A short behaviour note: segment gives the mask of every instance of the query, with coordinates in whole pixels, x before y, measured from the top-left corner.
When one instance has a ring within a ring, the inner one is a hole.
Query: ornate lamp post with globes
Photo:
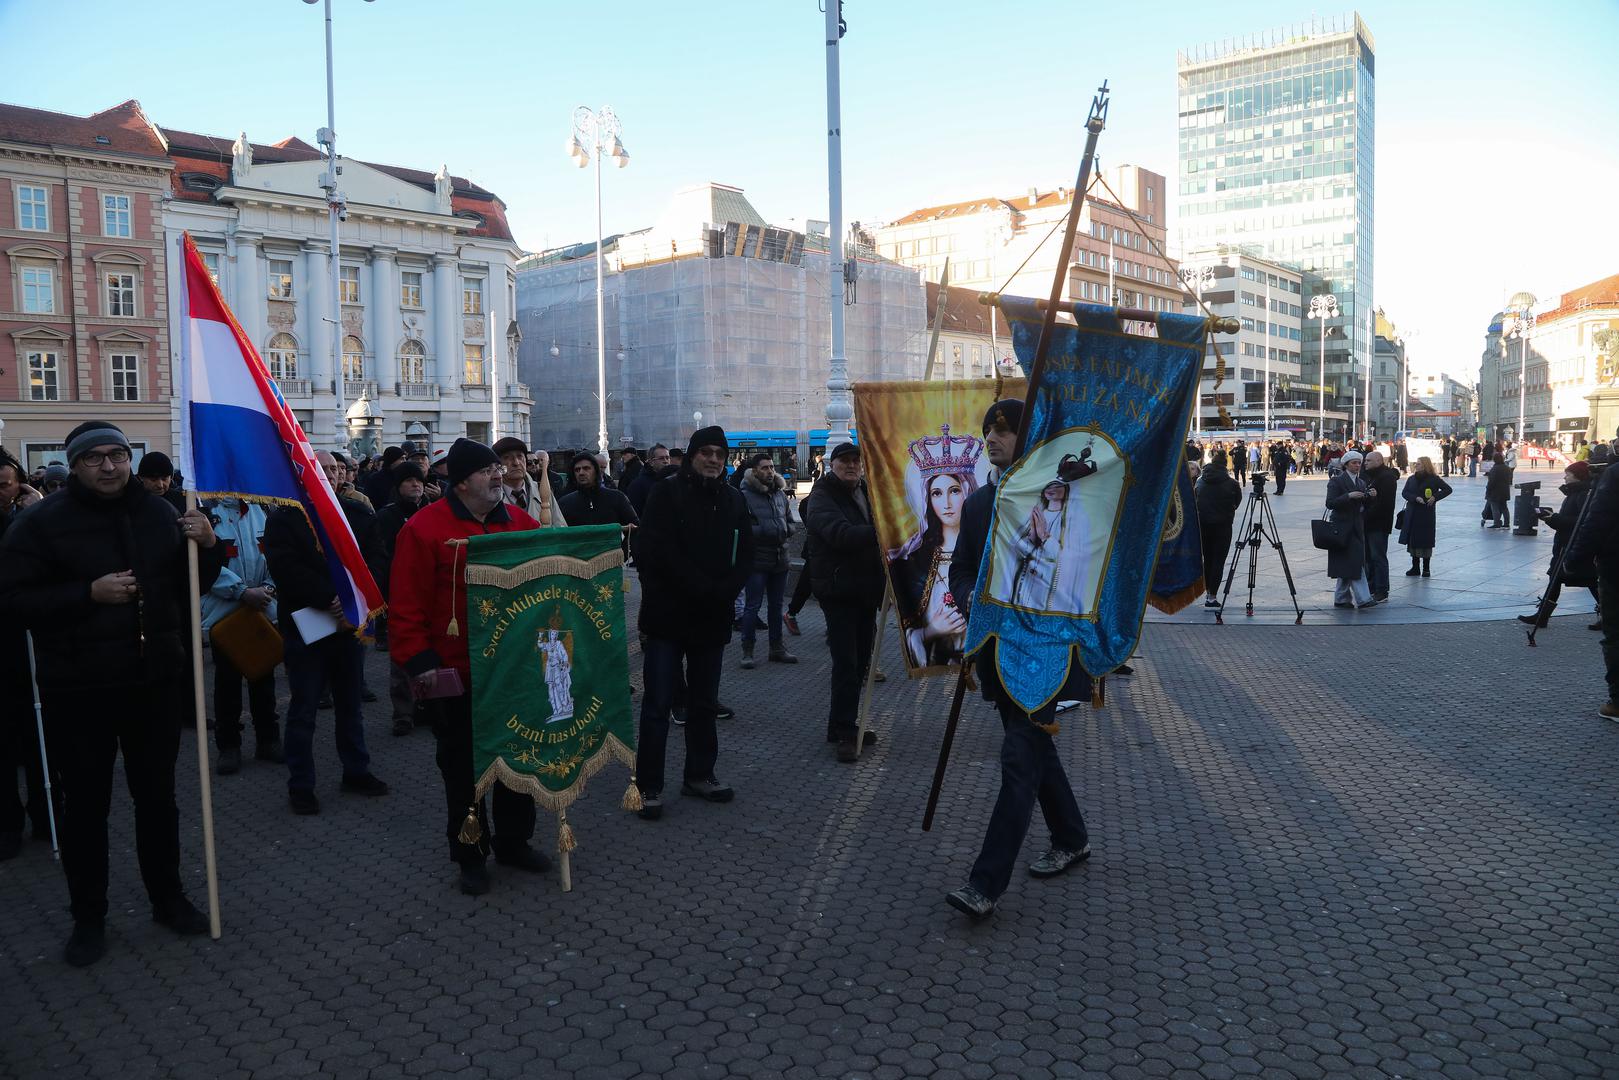
[[[1319,384],[1317,388],[1318,404],[1318,421],[1315,434],[1318,441],[1324,437],[1324,397],[1326,390],[1325,363],[1325,343],[1328,331],[1327,320],[1338,317],[1340,313],[1337,297],[1329,292],[1312,297],[1307,317],[1321,320],[1320,335],[1320,367]]]
[[[597,230],[596,259],[597,284],[598,420],[598,450],[605,454],[610,450],[607,429],[605,374],[606,353],[604,327],[604,260],[603,251],[601,165],[604,157],[610,157],[620,169],[628,164],[629,156],[620,139],[621,124],[612,108],[604,105],[598,112],[582,105],[574,111],[574,131],[566,150],[580,168],[587,167],[594,156],[596,167],[596,210]]]

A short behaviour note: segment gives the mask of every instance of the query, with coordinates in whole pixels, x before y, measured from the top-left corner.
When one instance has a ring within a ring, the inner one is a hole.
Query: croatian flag
[[[181,462],[199,498],[238,498],[251,502],[302,506],[319,544],[348,622],[361,628],[385,606],[347,521],[305,435],[253,345],[224,302],[188,233],[184,235],[181,301]]]

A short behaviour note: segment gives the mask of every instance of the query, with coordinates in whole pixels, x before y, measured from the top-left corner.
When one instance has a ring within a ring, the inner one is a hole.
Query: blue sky
[[[531,249],[590,237],[594,187],[563,153],[573,106],[611,104],[622,118],[631,167],[605,176],[607,231],[649,225],[675,187],[710,179],[739,185],[770,220],[826,216],[823,19],[813,0],[558,3],[551,0],[336,0],[338,134],[347,156],[430,169],[443,162],[503,196],[520,242]],[[1482,327],[1506,294],[1526,287],[1544,297],[1619,271],[1619,81],[1611,46],[1619,37],[1619,2],[1419,3],[1376,1],[1358,6],[1378,47],[1376,300],[1405,331],[1418,366],[1476,374]],[[842,54],[846,216],[877,221],[932,203],[1073,183],[1082,142],[1082,120],[1094,86],[1108,77],[1115,97],[1100,149],[1105,163],[1140,163],[1175,178],[1175,50],[1309,19],[1311,8],[1266,0],[1241,5],[970,4],[945,0],[848,0]],[[159,125],[274,142],[293,133],[311,142],[325,115],[321,9],[296,0],[219,0],[215,3],[0,0],[0,100],[83,115],[135,96]],[[69,13],[88,36],[39,30]]]

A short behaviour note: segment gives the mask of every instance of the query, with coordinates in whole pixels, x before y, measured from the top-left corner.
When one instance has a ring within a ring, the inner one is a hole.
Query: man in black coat
[[[1485,500],[1492,522],[1490,528],[1495,529],[1510,528],[1511,517],[1509,508],[1513,479],[1513,468],[1506,463],[1504,454],[1498,452],[1486,478]]]
[[[686,752],[681,793],[721,804],[733,799],[733,789],[716,778],[718,689],[725,650],[730,641],[734,601],[753,565],[753,539],[741,495],[724,482],[723,469],[728,447],[724,430],[714,425],[693,433],[680,473],[651,489],[636,537],[636,560],[643,588],[638,627],[644,638],[644,687],[637,754],[636,780],[643,800],[642,819],[657,820],[662,814],[666,746],[673,698],[684,658],[687,679]]]
[[[1223,575],[1227,556],[1231,548],[1233,523],[1243,497],[1242,487],[1227,472],[1227,459],[1224,451],[1216,450],[1211,461],[1201,469],[1194,491],[1204,566],[1205,607],[1219,607],[1217,595]]]
[[[1043,878],[1059,875],[1091,854],[1086,826],[1054,744],[1056,698],[1030,715],[1005,692],[996,665],[994,642],[977,652],[975,662],[983,696],[994,704],[1002,720],[1001,785],[981,849],[966,885],[949,894],[948,903],[975,920],[989,916],[1010,882],[1013,864],[1026,836],[1037,802],[1051,833],[1051,847],[1028,868],[1032,877]],[[973,492],[962,506],[961,526],[949,572],[950,590],[959,608],[969,617],[978,575],[990,533],[996,486],[993,482]],[[1000,473],[1012,465],[1024,402],[1008,398],[992,405],[983,422],[986,456]],[[1071,677],[1058,697],[1084,700],[1090,696],[1090,680],[1074,657]]]
[[[1269,452],[1269,461],[1275,482],[1275,494],[1279,496],[1284,494],[1290,471],[1294,464],[1294,459],[1287,443],[1278,441],[1271,445]]]
[[[1387,600],[1390,588],[1387,548],[1394,521],[1396,503],[1399,490],[1399,471],[1386,464],[1380,452],[1372,451],[1366,455],[1362,478],[1373,497],[1366,506],[1364,512],[1367,584],[1375,601]]]
[[[633,509],[638,517],[644,512],[645,504],[653,486],[656,482],[674,474],[676,470],[671,463],[670,451],[664,444],[658,443],[653,445],[648,454],[645,468],[641,469],[628,485],[627,496]]]
[[[823,610],[832,662],[831,685],[826,740],[836,744],[837,761],[848,763],[858,761],[858,710],[863,681],[874,648],[876,612],[886,588],[885,574],[864,479],[860,450],[850,442],[832,449],[827,473],[816,483],[806,504],[805,524],[811,543],[808,566],[814,595]],[[867,745],[876,741],[875,733],[867,732]]]
[[[568,526],[611,524],[633,527],[638,524],[639,517],[625,494],[603,484],[603,479],[597,456],[584,450],[574,455],[571,465],[573,488],[558,500],[558,505]]]
[[[44,773],[39,750],[38,732],[32,708],[31,682],[24,632],[19,620],[0,616],[0,862],[15,857],[21,850],[23,822],[31,820],[34,840],[50,840],[50,828],[45,799]],[[9,525],[28,507],[43,499],[39,492],[27,484],[27,474],[19,462],[0,447],[0,544]],[[14,786],[19,767],[26,773],[26,802],[18,800]]]
[[[414,461],[401,460],[389,471],[394,483],[387,501],[376,514],[375,537],[369,564],[373,577],[386,600],[389,596],[392,564],[398,534],[419,509],[428,504],[425,488],[426,475]],[[400,666],[390,662],[390,700],[392,707],[392,733],[396,736],[409,735],[416,725],[428,722],[427,709],[412,695],[408,677]],[[386,618],[380,616],[377,620],[379,652],[386,649]]]
[[[118,750],[123,752],[125,779],[135,805],[137,853],[154,920],[181,934],[206,934],[209,921],[184,897],[179,870],[179,830],[174,788],[179,739],[177,689],[183,683],[190,632],[186,541],[197,542],[201,589],[210,589],[225,559],[206,515],[194,509],[181,514],[130,476],[131,445],[120,429],[102,420],[76,427],[65,440],[71,475],[64,490],[24,512],[7,530],[0,551],[0,608],[32,631],[51,762],[62,774],[66,811],[60,838],[75,927],[63,955],[75,967],[93,963],[104,954],[108,872],[107,822]]]
[[[289,771],[289,802],[295,814],[316,815],[321,807],[314,791],[316,774],[312,750],[317,702],[324,687],[330,686],[334,703],[337,749],[343,769],[342,790],[365,795],[386,795],[389,787],[371,773],[361,713],[363,653],[352,626],[347,624],[328,567],[302,507],[283,507],[269,517],[264,534],[265,557],[278,590],[278,619],[291,698],[285,716],[284,750]],[[338,498],[338,503],[369,566],[375,563],[375,515],[353,500]],[[306,643],[296,623],[294,613],[308,608],[327,613],[337,619],[337,630]],[[330,453],[320,452],[316,457],[335,492],[343,477],[342,467]]]
[[[1601,647],[1609,698],[1598,710],[1599,717],[1619,722],[1619,466],[1607,464],[1589,495],[1583,523],[1575,530],[1564,554],[1566,564],[1577,566],[1594,560],[1598,582],[1599,620],[1602,632]],[[1593,453],[1592,462],[1597,463],[1597,454]]]

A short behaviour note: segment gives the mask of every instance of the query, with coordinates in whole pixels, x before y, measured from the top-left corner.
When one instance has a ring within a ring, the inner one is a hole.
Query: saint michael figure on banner
[[[573,718],[573,696],[571,690],[572,660],[571,632],[552,628],[539,631],[537,649],[541,659],[542,671],[552,712],[544,721],[547,725]]]

